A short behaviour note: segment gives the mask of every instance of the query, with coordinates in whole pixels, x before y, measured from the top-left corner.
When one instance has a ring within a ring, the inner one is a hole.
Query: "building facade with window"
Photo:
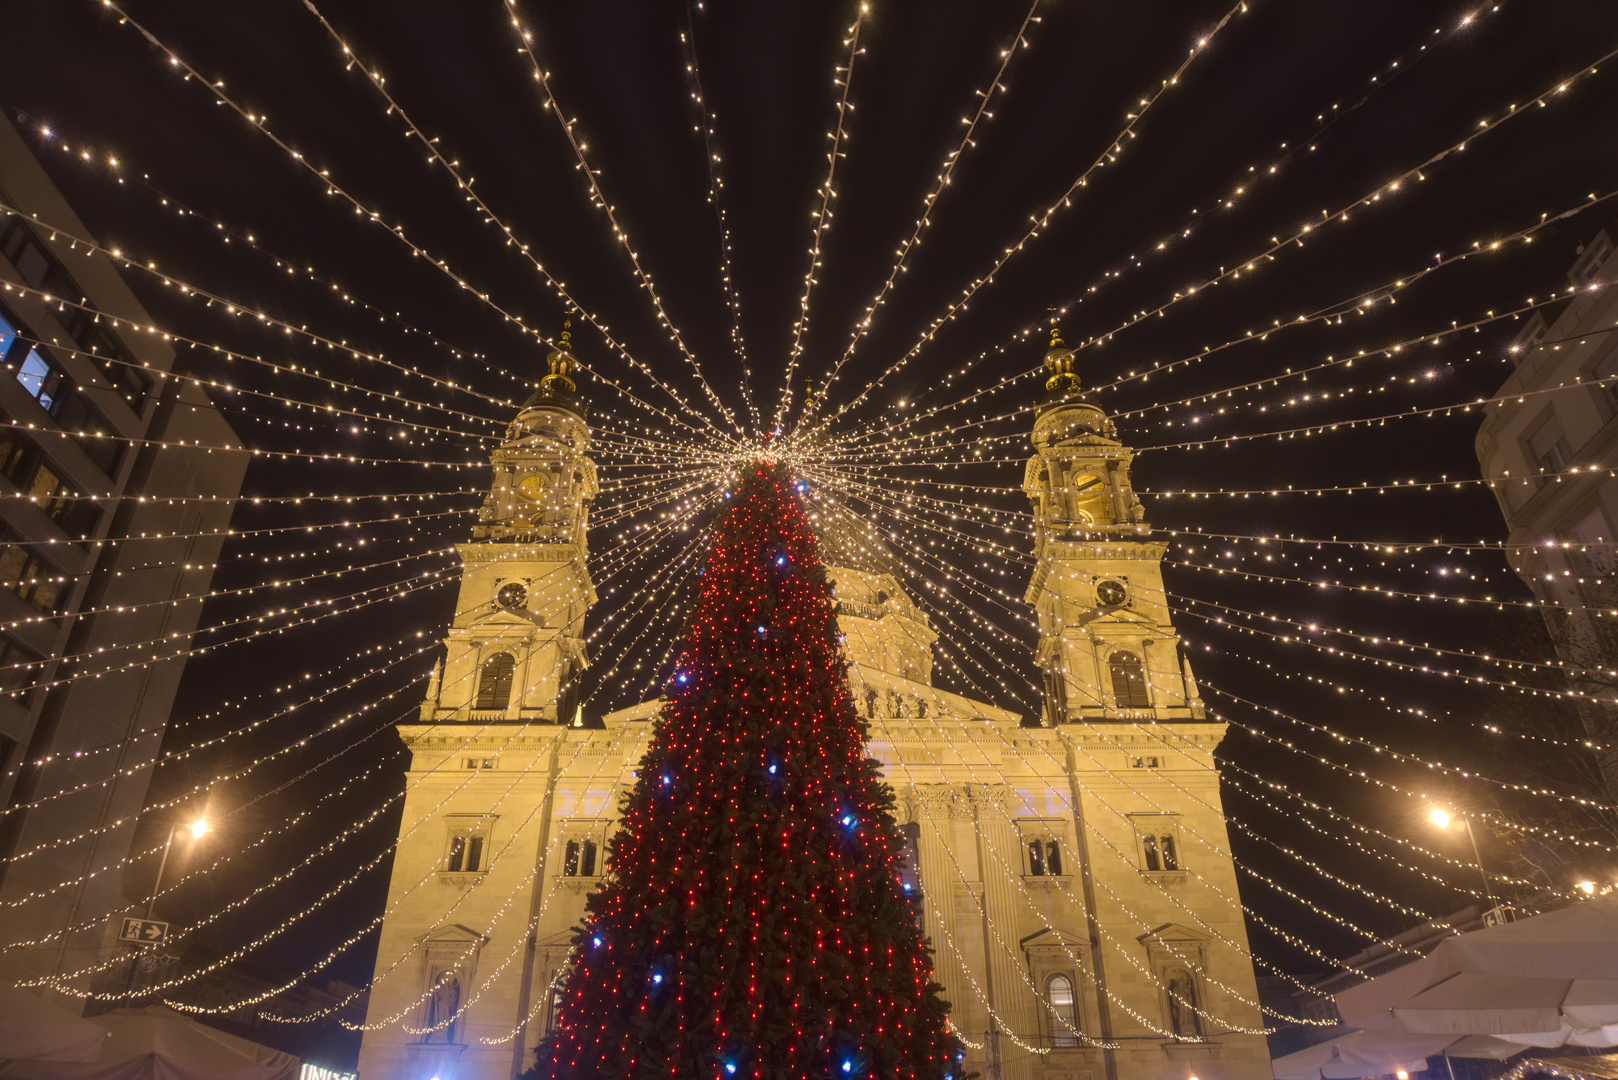
[[[974,1072],[1004,1080],[1258,1080],[1271,1073],[1212,753],[1225,729],[1207,718],[1168,613],[1155,544],[1129,484],[1130,451],[1118,442],[1111,421],[1079,392],[1066,349],[1051,349],[1052,382],[1036,425],[1025,486],[1036,510],[1038,560],[1027,598],[1039,617],[1038,659],[1048,693],[1043,717],[1023,717],[932,685],[934,630],[903,584],[909,577],[867,520],[813,491],[806,495],[834,591],[855,704],[872,723],[871,751],[895,790],[905,844],[896,873],[927,934]],[[585,541],[595,481],[585,409],[570,381],[566,343],[493,457],[494,475],[473,542],[460,546],[465,576],[443,659],[416,722],[399,728],[413,755],[359,1067],[364,1079],[508,1080],[532,1063],[532,1050],[553,1025],[557,988],[587,896],[606,873],[605,847],[660,703],[654,700],[604,717],[600,729],[583,727],[572,687],[586,662],[583,619],[594,598]]]
[[[133,330],[152,322],[109,260],[68,241],[58,230],[89,236],[15,129],[0,119],[0,434],[0,905],[0,976],[10,982],[83,966],[85,957],[114,948],[124,869],[148,780],[246,464],[235,435],[200,388],[170,377],[175,354],[159,335]]]
[[[1616,220],[1583,245],[1568,272],[1566,296],[1532,314],[1509,348],[1514,369],[1499,390],[1476,437],[1477,460],[1507,523],[1506,557],[1545,608],[1554,641],[1572,666],[1610,667],[1602,655],[1618,642],[1609,612],[1618,608],[1618,548],[1614,548],[1618,511],[1618,286],[1618,224]],[[1618,745],[1618,718],[1613,707],[1589,701],[1580,710],[1598,745]],[[1618,751],[1608,749],[1601,763],[1607,789],[1618,800]]]

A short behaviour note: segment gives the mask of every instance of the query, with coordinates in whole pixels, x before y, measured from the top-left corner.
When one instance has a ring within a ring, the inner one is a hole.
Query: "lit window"
[[[514,657],[509,653],[501,652],[489,656],[483,663],[479,680],[475,709],[505,709],[509,702],[515,667]]]
[[[16,377],[30,395],[35,398],[46,411],[54,414],[58,408],[63,391],[67,388],[67,377],[52,363],[43,356],[37,347],[29,350],[16,373]]]
[[[1066,976],[1058,974],[1050,977],[1045,985],[1050,1032],[1050,1044],[1054,1047],[1075,1047],[1081,1044],[1077,1032],[1076,1004],[1073,981]]]

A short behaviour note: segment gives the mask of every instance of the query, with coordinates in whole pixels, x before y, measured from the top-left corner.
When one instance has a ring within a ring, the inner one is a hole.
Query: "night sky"
[[[1580,773],[1535,742],[1483,733],[1479,723],[1565,731],[1552,703],[1343,654],[1511,681],[1540,678],[1475,656],[1544,653],[1532,612],[1316,587],[1317,582],[1526,602],[1498,547],[1505,528],[1486,486],[1270,496],[1269,491],[1476,478],[1477,409],[1398,417],[1488,398],[1511,371],[1504,349],[1523,323],[1502,315],[1561,288],[1578,246],[1617,215],[1618,159],[1618,64],[1573,78],[1618,47],[1618,9],[1608,0],[1514,0],[1491,7],[1403,0],[1256,0],[1230,17],[1169,88],[1162,85],[1232,9],[1222,2],[1042,2],[896,285],[827,396],[826,413],[878,385],[832,428],[828,461],[873,472],[881,526],[926,551],[911,590],[942,631],[939,683],[1027,714],[1035,710],[1024,562],[955,546],[935,526],[1030,551],[1022,472],[1035,397],[1038,368],[1053,305],[1085,383],[1119,419],[1151,523],[1172,534],[1168,583],[1210,710],[1238,723],[1224,745],[1232,839],[1243,877],[1255,950],[1290,972],[1326,969],[1266,927],[1280,927],[1339,957],[1413,921],[1472,902],[1473,878],[1346,825],[1340,817],[1462,857],[1420,825],[1414,790],[1529,822],[1564,807],[1492,781],[1579,789]],[[215,589],[315,578],[213,601],[178,704],[169,753],[294,707],[247,734],[159,769],[153,798],[173,799],[231,772],[211,797],[231,846],[264,841],[188,888],[176,906],[211,912],[285,870],[402,791],[403,753],[389,725],[411,714],[455,594],[447,545],[468,538],[490,446],[540,373],[548,344],[560,330],[567,307],[516,245],[524,245],[593,318],[573,320],[607,484],[696,469],[733,448],[693,432],[670,390],[725,429],[619,246],[535,80],[504,3],[317,2],[318,9],[500,220],[488,222],[298,0],[129,0],[127,14],[368,209],[357,211],[99,1],[14,0],[6,6],[0,100],[99,240],[190,285],[384,360],[357,358],[125,273],[164,329],[298,371],[182,346],[179,370],[236,388],[214,397],[249,447],[291,455],[351,454],[376,463],[258,457],[243,495],[364,497],[241,505],[227,546]],[[744,416],[743,371],[768,422],[792,348],[855,7],[841,3],[523,2],[518,7],[555,96],[669,317],[727,407]],[[1029,10],[1022,1],[878,0],[864,20],[788,425],[847,347]],[[680,610],[672,590],[644,591],[691,538],[634,540],[676,507],[655,497],[627,510],[628,490],[603,492],[591,547],[615,575],[592,617],[591,717],[654,695]],[[210,946],[228,954],[380,855],[374,870],[253,955],[299,972],[359,931],[382,907],[397,801],[349,838],[209,931]],[[709,162],[681,33],[689,21],[713,136],[746,362],[735,344]],[[1355,315],[1357,304],[1447,257],[1581,208],[1521,241],[1444,268]],[[1088,169],[1087,183],[918,351],[912,348]],[[1420,166],[1420,175],[1210,289],[1205,284]],[[1251,383],[1483,320],[1481,327],[1309,377]],[[325,970],[361,983],[371,970],[372,934]],[[1483,548],[1371,551],[1332,540],[1395,545],[1438,540]],[[1584,856],[1540,852],[1564,889]],[[393,228],[464,278],[464,288],[402,244]],[[327,599],[345,615],[263,614]],[[1327,878],[1309,864],[1405,904],[1404,912]],[[1299,316],[1340,308],[1344,318],[1278,330]],[[604,324],[650,377],[615,353],[594,324]],[[886,497],[936,500],[895,518]],[[1430,758],[1484,774],[1476,780],[1425,767]],[[1223,440],[1337,423],[1310,435]],[[1199,570],[1213,563],[1288,581]],[[1395,785],[1356,780],[1316,755]],[[1485,835],[1486,858],[1519,856]],[[340,787],[307,821],[282,824]],[[1520,116],[1472,138],[1515,104]],[[306,702],[384,664],[367,681]]]

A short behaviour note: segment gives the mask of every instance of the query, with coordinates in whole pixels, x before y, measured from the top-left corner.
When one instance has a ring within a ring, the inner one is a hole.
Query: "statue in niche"
[[[438,973],[433,983],[433,990],[426,1003],[426,1022],[424,1026],[430,1029],[425,1037],[425,1041],[450,1044],[454,1043],[461,997],[461,988],[457,975],[452,971],[443,971]]]
[[[1195,983],[1190,973],[1183,969],[1174,969],[1165,973],[1164,978],[1168,992],[1170,1027],[1177,1038],[1196,1039],[1201,1037],[1197,1005]]]

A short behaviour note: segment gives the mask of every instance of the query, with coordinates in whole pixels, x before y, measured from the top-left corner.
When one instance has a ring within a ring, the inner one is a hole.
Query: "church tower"
[[[1073,1052],[1046,1054],[1044,1080],[1066,1075],[1076,1080],[1268,1080],[1270,1069],[1255,979],[1213,756],[1226,725],[1208,720],[1171,616],[1160,568],[1166,545],[1154,541],[1129,477],[1134,452],[1120,442],[1112,419],[1083,393],[1070,351],[1054,328],[1023,486],[1032,504],[1036,563],[1026,596],[1038,617],[1037,663],[1045,689],[1040,731],[1030,733],[1064,758],[1071,797],[1065,838],[1078,880],[1065,927],[1053,923],[1048,939],[1064,939],[1075,947],[1060,954],[1079,959],[1072,1009],[1086,1031],[1111,1048],[1078,1047],[1051,1029]],[[1046,995],[1045,1012],[1060,1010],[1062,995]]]
[[[575,684],[585,664],[583,621],[596,596],[586,564],[588,511],[598,489],[585,404],[574,381],[569,332],[547,358],[549,370],[490,456],[494,475],[470,542],[456,547],[464,569],[454,615],[417,721],[397,728],[412,757],[361,1054],[362,1076],[414,1079],[513,1076],[533,979],[535,881],[544,876],[558,792],[558,761],[573,759],[594,732],[581,731]]]

